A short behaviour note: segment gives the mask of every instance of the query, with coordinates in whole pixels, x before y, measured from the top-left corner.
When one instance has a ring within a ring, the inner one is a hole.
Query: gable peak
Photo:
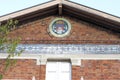
[[[68,1],[66,0],[54,0],[52,1],[57,1],[61,2],[64,1]]]

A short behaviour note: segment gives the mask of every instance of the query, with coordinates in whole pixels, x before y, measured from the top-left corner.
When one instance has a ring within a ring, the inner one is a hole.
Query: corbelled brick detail
[[[63,17],[65,18],[71,23],[72,27],[71,33],[66,37],[62,38],[57,38],[51,35],[49,32],[48,28],[51,21],[57,17],[55,16],[51,16],[49,17],[33,21],[26,23],[25,22],[22,26],[21,24],[18,29],[11,31],[10,35],[9,36],[10,38],[17,37],[21,37],[22,39],[21,43],[36,44],[42,43],[47,44],[59,44],[57,43],[66,44],[73,44],[71,43],[77,44],[81,44],[81,43],[85,44],[89,43],[96,44],[120,44],[120,35],[118,33],[114,33],[106,29],[104,29],[89,23],[87,23],[83,21],[78,20],[70,17]]]
[[[80,80],[81,76],[85,77],[84,78],[84,80],[120,80],[120,60],[82,60],[82,65],[80,66],[74,66],[73,64],[72,69],[72,80]],[[22,79],[31,80],[34,75],[36,79],[37,80],[45,80],[46,74],[46,65],[40,65],[42,66],[36,65],[36,60],[18,60],[16,64],[14,65],[16,66],[11,67],[4,75],[4,79]],[[0,64],[0,73],[2,72],[1,69],[2,71],[2,66],[4,65]],[[0,60],[3,61],[5,60]]]

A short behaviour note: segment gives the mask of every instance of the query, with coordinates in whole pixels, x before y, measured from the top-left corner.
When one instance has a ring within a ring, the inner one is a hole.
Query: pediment
[[[16,30],[11,31],[10,36],[12,38],[16,36],[18,36],[22,38],[21,44],[22,43],[37,43],[35,44],[42,43],[47,43],[49,44],[54,43],[59,44],[57,43],[63,44],[61,43],[70,44],[79,44],[83,43],[90,44],[97,44],[95,43],[102,44],[120,44],[120,18],[98,10],[79,4],[66,0],[53,0],[46,3],[40,4],[26,9],[22,10],[9,14],[5,15],[0,17],[0,22],[3,23],[7,20],[10,19],[17,19],[19,22],[18,26],[16,29]],[[48,28],[52,20],[56,19],[54,18],[64,18],[68,20],[71,24],[72,28],[69,35],[68,36],[59,38],[52,35],[50,33]]]
[[[18,27],[18,29],[11,31],[10,36],[11,38],[18,37],[18,36],[22,38],[21,44],[22,43],[27,44],[25,43],[34,44],[42,44],[40,43],[45,44],[120,44],[120,37],[119,33],[116,33],[104,28],[95,25],[78,19],[69,16],[65,16],[61,17],[64,18],[68,20],[71,24],[72,28],[71,29],[70,34],[65,37],[56,37],[52,35],[51,34],[49,31],[49,26],[52,21],[57,18],[59,18],[59,16],[51,16],[44,18],[33,21],[23,24]]]

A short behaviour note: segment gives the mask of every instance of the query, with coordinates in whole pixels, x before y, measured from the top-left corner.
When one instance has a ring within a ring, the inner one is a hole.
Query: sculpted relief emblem
[[[62,18],[58,18],[54,19],[50,24],[49,27],[49,31],[53,36],[58,37],[64,37],[68,35],[69,35],[71,29],[71,25],[66,19]]]

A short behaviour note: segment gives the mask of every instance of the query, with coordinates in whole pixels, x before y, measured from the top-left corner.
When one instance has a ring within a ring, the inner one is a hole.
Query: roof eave
[[[51,1],[47,3],[44,3],[44,4],[33,7],[26,9],[15,12],[7,15],[3,16],[0,17],[0,22],[6,21],[7,20],[16,18],[29,14],[42,10],[46,8],[48,8],[52,6],[58,5],[59,2],[55,0],[56,1]]]
[[[99,25],[105,28],[110,29],[114,31],[120,32],[120,18],[118,17],[113,16],[103,12],[93,9],[90,8],[79,4],[76,4],[70,1],[63,1],[63,10],[64,14],[66,14],[70,16],[72,16],[78,18],[82,20],[84,20],[88,22],[93,23],[97,25]]]

